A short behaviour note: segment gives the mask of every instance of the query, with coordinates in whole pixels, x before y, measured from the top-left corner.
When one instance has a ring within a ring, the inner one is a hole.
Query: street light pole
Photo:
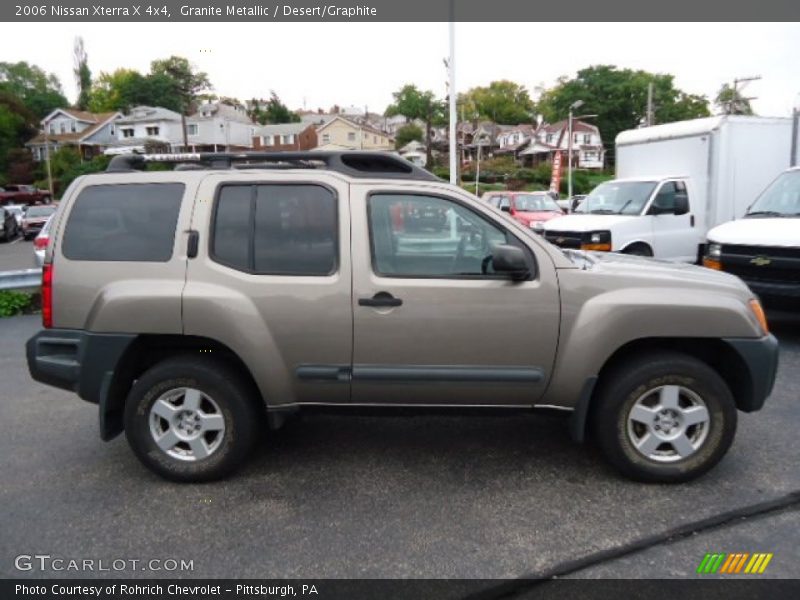
[[[577,100],[569,106],[568,129],[568,153],[567,157],[568,169],[568,199],[573,196],[572,165],[573,132],[573,118],[574,110],[581,107],[584,103],[582,100]]]
[[[449,178],[451,184],[456,185],[458,181],[458,174],[456,128],[457,119],[456,108],[455,62],[455,0],[450,0],[449,46],[448,74],[449,76],[449,164]]]

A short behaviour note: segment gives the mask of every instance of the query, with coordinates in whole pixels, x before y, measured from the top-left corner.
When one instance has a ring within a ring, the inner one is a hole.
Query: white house
[[[244,107],[237,107],[215,102],[201,105],[196,113],[187,118],[187,138],[190,151],[216,151],[252,148],[252,138],[257,135],[258,125],[251,120]]]
[[[89,159],[93,156],[101,154],[114,143],[116,138],[115,122],[122,115],[117,112],[95,113],[70,109],[55,109],[41,121],[42,129],[39,134],[25,144],[30,148],[35,160],[41,161],[46,159],[48,145],[51,153],[64,146],[71,146],[76,148],[84,159]]]
[[[535,164],[551,160],[553,154],[558,150],[565,154],[569,151],[569,131],[567,119],[556,123],[542,125],[536,130],[535,135],[524,149],[519,152],[520,157],[527,163]],[[603,169],[605,151],[599,130],[595,125],[577,120],[573,120],[572,129],[572,160],[575,167],[585,169]]]
[[[179,113],[161,107],[137,106],[128,115],[120,117],[116,122],[116,141],[111,149],[107,150],[106,154],[115,154],[127,152],[144,152],[146,143],[160,143],[171,151],[179,151],[183,146],[183,137],[182,118]]]

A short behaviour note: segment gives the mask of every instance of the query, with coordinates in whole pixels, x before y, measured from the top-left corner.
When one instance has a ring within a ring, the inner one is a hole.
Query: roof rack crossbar
[[[428,171],[413,164],[401,157],[387,152],[369,151],[291,151],[287,152],[232,152],[157,154],[128,154],[113,156],[107,168],[107,172],[127,172],[144,169],[145,165],[150,162],[196,165],[201,168],[209,169],[256,168],[320,168],[344,174],[356,178],[380,178],[440,181],[440,179]]]

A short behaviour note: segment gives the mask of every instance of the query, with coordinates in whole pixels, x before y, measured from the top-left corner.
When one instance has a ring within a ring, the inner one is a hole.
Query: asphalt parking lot
[[[41,553],[67,558],[192,559],[194,571],[168,574],[122,570],[121,576],[252,577],[397,577],[506,578],[557,573],[585,557],[598,556],[726,514],[779,501],[800,490],[800,450],[796,433],[800,428],[800,317],[785,315],[771,318],[783,350],[775,392],[763,412],[740,416],[738,436],[730,453],[716,469],[695,483],[673,486],[637,484],[621,479],[590,446],[570,443],[565,423],[553,417],[437,417],[385,418],[309,416],[266,438],[255,458],[231,480],[203,485],[178,485],[158,479],[136,461],[122,436],[106,444],[97,437],[97,408],[68,393],[32,382],[22,355],[24,341],[40,327],[38,315],[0,320],[0,501],[0,575],[5,577],[82,576],[78,573],[18,572],[14,567],[15,555]],[[798,576],[797,512],[788,512],[770,513],[625,556],[624,576],[672,577],[690,575],[705,551],[776,551],[768,574],[787,577]],[[603,560],[572,576],[605,577],[614,575],[613,561]],[[654,562],[646,552],[660,551],[667,557]],[[675,549],[686,543],[695,543],[676,559]],[[728,539],[713,538],[727,531]]]
[[[33,245],[33,241],[25,241],[20,234],[19,236],[9,242],[0,242],[0,271],[35,268]]]

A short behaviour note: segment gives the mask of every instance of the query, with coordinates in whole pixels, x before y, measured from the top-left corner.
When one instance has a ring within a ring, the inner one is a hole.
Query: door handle
[[[360,298],[358,301],[359,306],[376,307],[394,307],[401,306],[403,303],[402,299],[393,297],[389,292],[378,292],[371,298]]]

